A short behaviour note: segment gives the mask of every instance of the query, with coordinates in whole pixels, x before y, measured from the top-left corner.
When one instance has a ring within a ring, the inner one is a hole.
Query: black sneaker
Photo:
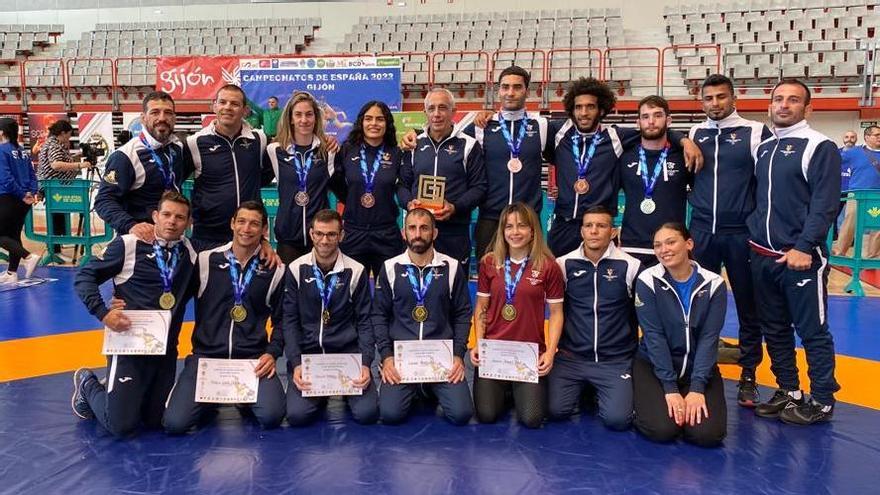
[[[83,419],[89,419],[94,418],[94,414],[89,405],[84,395],[84,387],[90,380],[94,380],[97,384],[97,377],[89,368],[80,368],[73,373],[74,391],[71,400],[72,409],[75,415]]]
[[[740,406],[750,408],[754,408],[760,401],[760,397],[754,378],[741,378],[738,385],[737,401]]]
[[[812,399],[811,400],[798,406],[786,408],[779,414],[779,418],[786,424],[803,425],[810,425],[815,423],[826,422],[832,419],[833,415],[833,406],[828,405],[824,405]]]
[[[804,404],[803,397],[796,399],[790,395],[789,391],[781,389],[777,389],[773,396],[766,402],[758,404],[755,408],[755,414],[762,417],[769,418],[777,418],[782,410],[787,408],[800,406]]]
[[[717,364],[738,364],[742,354],[739,346],[727,342],[719,338]]]

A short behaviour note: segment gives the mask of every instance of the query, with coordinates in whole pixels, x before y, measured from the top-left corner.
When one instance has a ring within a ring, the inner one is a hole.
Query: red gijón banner
[[[197,56],[193,57],[185,56],[175,57],[157,57],[157,74],[156,89],[170,93],[173,98],[183,100],[197,100],[212,99],[219,88],[226,84],[240,84],[239,77],[239,56]]]

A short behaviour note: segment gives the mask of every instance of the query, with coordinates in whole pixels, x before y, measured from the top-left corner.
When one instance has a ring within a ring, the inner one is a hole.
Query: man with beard
[[[447,420],[456,425],[466,425],[473,413],[473,403],[465,378],[464,358],[470,327],[471,307],[468,291],[466,274],[457,260],[436,251],[433,246],[438,234],[433,215],[427,210],[413,207],[407,214],[404,221],[404,233],[407,249],[404,253],[385,262],[376,282],[372,315],[372,320],[381,361],[381,374],[383,382],[380,393],[380,415],[384,424],[398,424],[405,421],[420,388],[418,384],[402,384],[393,353],[394,341],[404,340],[453,339],[453,365],[449,373],[447,382],[424,384],[438,399]]]
[[[750,270],[747,219],[755,207],[754,153],[761,142],[773,135],[764,124],[742,118],[736,111],[736,97],[731,79],[719,74],[709,76],[701,85],[702,105],[708,120],[692,127],[689,134],[703,152],[705,166],[695,177],[689,200],[692,207],[690,230],[694,240],[694,258],[703,268],[719,274],[723,265],[734,297],[739,325],[739,342],[737,347],[721,341],[719,352],[719,363],[738,363],[742,368],[738,389],[737,402],[744,407],[755,407],[760,399],[755,380],[755,370],[763,358],[762,333],[756,311],[755,292]]]
[[[658,96],[649,96],[640,100],[638,108],[638,125],[641,138],[637,144],[626,149],[619,159],[618,171],[620,184],[625,194],[626,203],[620,236],[620,246],[622,250],[639,260],[645,268],[658,263],[653,247],[654,232],[666,222],[685,223],[687,206],[687,190],[693,176],[684,164],[684,157],[679,149],[673,150],[667,138],[668,128],[671,123],[668,101]]]
[[[156,209],[163,193],[170,190],[179,191],[185,176],[183,169],[183,145],[173,133],[176,121],[175,106],[172,96],[164,92],[154,90],[144,98],[142,116],[143,130],[109,156],[95,201],[95,212],[119,234],[131,234],[146,242],[153,242],[155,231],[151,215]]]
[[[750,235],[751,261],[758,311],[778,388],[771,398],[755,407],[756,414],[763,417],[779,417],[783,422],[804,425],[827,421],[833,417],[834,393],[840,388],[834,376],[835,362],[834,342],[827,323],[827,293],[828,271],[827,233],[836,214],[840,193],[840,156],[836,145],[827,137],[810,128],[805,118],[811,110],[809,88],[797,79],[783,79],[773,88],[769,110],[775,136],[762,142],[756,150],[756,208],[747,221]],[[795,330],[801,339],[806,356],[812,396],[808,402],[800,388],[795,353]]]

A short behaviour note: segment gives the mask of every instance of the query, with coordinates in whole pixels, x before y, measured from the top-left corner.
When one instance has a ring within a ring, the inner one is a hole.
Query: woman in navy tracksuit
[[[343,253],[362,264],[376,277],[384,261],[404,252],[405,247],[397,221],[400,211],[395,196],[398,188],[404,187],[399,179],[402,154],[397,146],[396,131],[391,111],[384,102],[374,100],[366,103],[361,109],[351,131],[336,158],[331,188],[334,192],[341,191],[340,197],[344,199],[345,209],[343,215],[345,233],[340,248]]]
[[[267,153],[278,183],[279,205],[274,227],[278,254],[285,265],[311,251],[312,244],[307,231],[312,218],[318,211],[328,208],[328,184],[334,171],[334,154],[328,151],[327,139],[324,133],[322,112],[316,100],[309,93],[296,91],[287,103],[279,120],[276,141],[267,146]]]
[[[633,367],[635,426],[644,435],[654,441],[663,442],[670,441],[683,434],[685,441],[703,446],[717,446],[726,437],[726,407],[723,384],[717,365],[717,347],[726,312],[726,284],[719,275],[704,269],[689,259],[694,244],[687,229],[681,223],[665,223],[654,233],[654,251],[661,263],[642,272],[637,279],[635,305],[643,336]]]
[[[8,271],[0,273],[0,285],[18,282],[17,268],[23,258],[25,266],[25,278],[29,278],[36,267],[40,256],[28,252],[21,244],[21,235],[24,222],[38,191],[36,175],[28,152],[18,144],[18,123],[10,118],[0,118],[0,247],[9,253]]]

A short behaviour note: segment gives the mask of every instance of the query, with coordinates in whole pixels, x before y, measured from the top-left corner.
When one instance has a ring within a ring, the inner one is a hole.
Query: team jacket
[[[15,147],[10,143],[2,143],[0,147],[0,195],[7,194],[23,199],[28,191],[35,195],[38,191],[38,185],[36,176],[29,152],[21,147]]]
[[[142,222],[152,223],[151,213],[157,208],[160,198],[166,189],[163,174],[150,151],[137,136],[109,155],[95,200],[95,210],[101,219],[110,225],[118,234],[125,234],[136,224]],[[179,191],[185,178],[184,163],[184,144],[173,134],[168,144],[163,146],[145,131],[146,141],[155,151],[157,156],[167,164],[170,158],[174,175],[174,188]]]
[[[323,277],[326,288],[334,275],[338,276],[329,304],[326,308],[317,286],[313,268],[315,264],[314,251],[293,261],[287,268],[285,293],[283,303],[285,338],[285,354],[294,367],[300,364],[302,354],[326,353],[361,353],[363,366],[370,366],[375,354],[373,327],[370,320],[371,300],[368,278],[363,266],[339,252],[333,269]],[[330,322],[324,325],[322,313],[325,308],[330,311]]]
[[[74,284],[74,288],[90,313],[102,321],[109,311],[99,291],[99,286],[108,280],[113,280],[113,290],[114,296],[125,301],[127,310],[160,310],[159,299],[164,290],[153,244],[140,241],[133,235],[126,234],[117,237],[110,242],[101,258],[93,258],[77,272]],[[176,301],[172,311],[166,355],[176,355],[178,335],[190,295],[189,290],[193,276],[197,256],[188,239],[182,238],[180,242],[178,263],[173,275],[171,292],[175,297]],[[162,251],[169,257],[171,252],[167,248]],[[169,248],[177,243],[167,243]]]
[[[557,259],[565,280],[564,325],[559,346],[562,350],[574,353],[592,361],[621,360],[631,358],[635,352],[638,336],[633,306],[634,284],[640,269],[640,262],[611,244],[596,266],[583,255],[583,244],[575,250]]]
[[[272,179],[272,169],[265,155],[267,139],[263,131],[253,129],[244,122],[239,135],[231,140],[217,133],[213,123],[187,138],[187,149],[184,173],[188,176],[192,173],[194,180],[194,187],[192,195],[193,213],[193,238],[212,241],[231,241],[230,221],[237,207],[244,201],[261,199],[260,188],[269,184]]]
[[[337,154],[331,188],[339,197],[344,199],[345,207],[343,218],[346,228],[354,227],[363,230],[375,228],[395,227],[399,212],[396,196],[399,188],[403,187],[400,177],[402,154],[398,147],[384,148],[378,170],[375,175],[373,193],[376,202],[372,208],[364,208],[361,204],[361,197],[366,191],[365,181],[362,174],[360,152],[362,146],[346,142]],[[372,168],[379,148],[365,145],[365,153],[368,170]]]
[[[284,266],[279,266],[274,270],[267,269],[260,263],[244,295],[243,304],[247,312],[247,318],[240,323],[233,322],[230,313],[234,303],[233,288],[229,271],[229,262],[224,254],[232,248],[232,242],[214,249],[200,252],[197,261],[197,275],[194,279],[195,305],[195,325],[192,338],[193,354],[202,357],[236,359],[254,359],[266,352],[276,358],[282,354],[284,343],[282,309]],[[267,339],[266,324],[271,315],[273,328],[271,340]],[[260,256],[258,250],[251,256]],[[243,266],[238,272],[243,276]]]
[[[480,205],[480,216],[490,219],[498,219],[503,208],[510,204],[520,201],[529,205],[539,214],[542,208],[541,170],[543,161],[542,152],[546,145],[548,132],[548,120],[543,117],[534,117],[526,115],[516,120],[505,120],[513,140],[518,139],[522,125],[527,126],[521,146],[519,158],[522,163],[522,170],[513,174],[506,165],[513,156],[502,132],[497,113],[482,129],[472,124],[464,128],[464,133],[475,138],[482,147],[488,185],[486,197]]]
[[[830,139],[810,128],[806,120],[787,128],[775,129],[776,136],[762,142],[756,150],[756,208],[747,220],[751,242],[771,250],[781,252],[791,248],[807,253],[820,246],[824,246],[829,228],[838,211],[840,192],[840,156],[836,146]]]
[[[683,153],[680,149],[670,148],[662,172],[658,177],[652,197],[657,208],[652,214],[646,214],[641,211],[640,204],[645,198],[645,188],[639,165],[638,143],[625,151],[621,156],[619,162],[619,183],[625,194],[625,206],[620,237],[622,247],[629,253],[653,254],[653,236],[656,229],[665,222],[674,222],[685,223],[687,210],[687,189],[693,178],[692,173],[686,168]],[[646,161],[649,180],[653,172],[662,150],[645,150]]]
[[[693,263],[697,272],[697,279],[691,295],[690,311],[686,313],[677,293],[671,284],[671,277],[663,266],[659,264],[645,270],[640,274],[636,283],[636,310],[643,334],[639,350],[653,365],[655,374],[662,384],[665,393],[678,393],[678,380],[690,381],[690,391],[703,393],[717,360],[717,347],[727,308],[726,285],[720,276]]]
[[[312,217],[320,210],[328,208],[329,203],[327,195],[330,178],[334,172],[334,158],[332,153],[324,160],[318,151],[321,143],[319,139],[315,137],[310,148],[297,146],[293,151],[304,164],[308,158],[308,154],[312,155],[312,164],[307,175],[306,190],[309,196],[309,202],[303,207],[296,204],[295,197],[300,190],[294,155],[281,148],[278,143],[273,143],[268,146],[267,153],[272,170],[278,179],[279,205],[274,228],[276,239],[283,242],[299,244],[305,246],[308,242],[308,227]]]
[[[694,183],[689,199],[692,206],[691,228],[706,232],[746,233],[746,220],[755,207],[754,151],[761,142],[773,136],[770,130],[762,123],[745,119],[735,112],[725,118],[717,121],[709,119],[692,127],[688,136],[699,146],[704,158],[704,166],[694,179]]]
[[[427,321],[419,323],[410,316],[417,303],[405,267],[412,264],[407,251],[386,261],[376,281],[372,313],[372,320],[381,360],[393,355],[393,340],[453,339],[454,356],[464,357],[471,321],[471,306],[466,275],[457,260],[435,251],[432,261],[422,269],[416,268],[417,276],[424,280],[429,269],[434,271],[433,280],[426,293],[425,304],[429,314]]]
[[[419,136],[414,150],[404,154],[401,169],[401,178],[405,187],[398,190],[398,198],[401,205],[406,207],[410,200],[417,198],[418,178],[423,175],[446,177],[445,188],[445,200],[454,205],[455,213],[447,222],[459,224],[470,224],[472,211],[484,200],[487,188],[487,179],[480,145],[475,139],[463,133],[454,132],[440,143],[435,143],[425,131]]]

